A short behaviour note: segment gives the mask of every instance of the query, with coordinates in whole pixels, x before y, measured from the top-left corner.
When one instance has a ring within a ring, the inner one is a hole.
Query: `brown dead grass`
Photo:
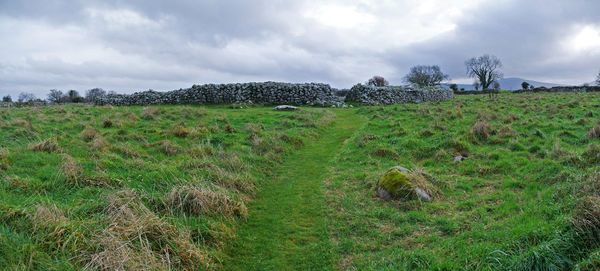
[[[99,132],[95,129],[91,127],[87,126],[80,134],[80,135],[84,140],[88,142],[92,140],[96,137],[99,136]]]
[[[92,145],[91,145],[93,149],[98,150],[100,151],[105,149],[109,146],[109,142],[103,137],[101,136],[96,136],[92,142]]]
[[[370,152],[372,153],[369,153],[373,156],[384,158],[390,158],[395,159],[399,158],[399,155],[394,151],[387,148],[380,147]]]
[[[140,116],[142,119],[147,120],[152,120],[156,119],[157,115],[159,114],[159,110],[157,108],[151,107],[144,107]]]
[[[498,131],[498,135],[503,138],[509,138],[516,137],[517,135],[517,133],[513,130],[511,126],[507,125],[506,126],[502,126]]]
[[[228,218],[236,217],[246,217],[248,214],[248,210],[242,201],[235,201],[221,191],[214,191],[209,189],[193,186],[174,187],[171,193],[167,196],[166,203],[167,208],[171,210],[178,210],[190,215],[197,215],[218,214]]]
[[[185,127],[185,123],[181,122],[177,124],[170,130],[170,133],[177,137],[183,138],[187,137],[190,132],[189,128]]]
[[[7,170],[8,168],[9,161],[8,157],[10,153],[8,149],[6,148],[0,148],[0,170]]]
[[[600,138],[600,127],[597,123],[588,133],[588,138]]]
[[[50,153],[60,153],[61,149],[57,142],[58,141],[54,138],[50,138],[36,144],[30,145],[28,149],[32,151],[42,151]]]
[[[79,184],[79,181],[82,175],[83,170],[82,169],[78,164],[74,158],[67,154],[63,154],[63,160],[64,158],[63,164],[61,168],[61,171],[65,180],[69,183],[75,185]]]
[[[595,246],[600,238],[600,198],[594,195],[586,197],[578,206],[575,212],[575,216],[571,220],[571,222],[579,236],[582,237],[581,239],[585,241],[587,246]]]
[[[34,214],[30,217],[35,227],[45,228],[47,226],[65,222],[68,221],[64,214],[62,210],[61,210],[54,204],[43,203],[43,204],[36,205]]]
[[[18,119],[14,121],[13,120],[12,125],[15,126],[22,127],[27,129],[31,131],[36,131],[36,129],[35,129],[30,121],[22,119]]]
[[[492,130],[491,126],[484,121],[480,120],[479,120],[472,126],[472,130],[473,134],[481,138],[486,139],[492,134]]]
[[[108,205],[104,211],[107,216],[108,227],[94,237],[94,248],[86,257],[88,261],[85,269],[116,270],[168,270],[175,269],[194,270],[208,267],[207,257],[201,249],[191,242],[191,237],[189,232],[178,228],[160,218],[144,205],[135,190],[124,190],[108,196]]]
[[[163,140],[149,145],[150,147],[154,147],[160,152],[166,155],[172,156],[177,154],[180,150],[180,148],[177,144],[172,142],[168,140]]]

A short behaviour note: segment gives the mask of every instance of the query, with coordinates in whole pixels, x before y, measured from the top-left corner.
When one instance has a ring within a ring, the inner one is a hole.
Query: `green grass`
[[[308,109],[295,112],[276,112],[269,108],[232,109],[213,107],[209,108],[192,106],[122,107],[59,106],[55,107],[0,109],[0,265],[3,270],[62,270],[88,268],[109,269],[124,268],[177,269],[218,268],[221,264],[223,247],[234,237],[233,230],[237,221],[247,219],[247,203],[253,200],[258,189],[284,157],[317,138],[333,116],[330,112],[320,109]]]
[[[588,137],[588,133],[598,120],[596,114],[600,99],[597,94],[560,94],[514,95],[510,94],[492,101],[480,96],[460,97],[448,102],[360,108],[359,113],[370,118],[367,126],[344,147],[336,163],[335,176],[327,183],[330,227],[336,250],[338,269],[379,270],[495,270],[570,269],[591,251],[576,236],[570,220],[582,197],[596,195],[590,189],[589,175],[598,170],[598,160],[593,161],[587,149],[600,143],[598,139]],[[413,202],[384,202],[376,197],[376,184],[387,170],[394,165],[420,169],[434,176],[440,195],[430,203]],[[468,155],[468,159],[459,163],[451,162],[456,154]]]
[[[239,237],[231,247],[228,253],[231,258],[226,262],[225,269],[230,270],[328,270],[333,269],[333,251],[330,243],[326,217],[325,200],[323,194],[323,180],[330,174],[329,170],[333,166],[332,160],[338,155],[338,151],[344,143],[362,124],[361,118],[347,111],[337,111],[337,117],[324,135],[316,141],[308,143],[305,147],[288,158],[275,172],[276,179],[261,189],[257,196],[257,200],[250,205],[250,214],[248,222],[243,224],[239,230]]]
[[[501,94],[495,101],[483,96],[459,96],[447,102],[332,109],[307,108],[296,112],[274,112],[271,107],[237,108],[233,106],[208,106],[107,107],[69,106],[0,109],[0,270],[154,269],[159,270],[225,269],[230,270],[593,270],[600,268],[600,112],[600,95],[591,93],[541,93],[537,94]],[[375,189],[383,173],[396,164],[431,174],[436,195],[431,203],[415,200],[386,202],[378,198]],[[452,163],[454,155],[469,156],[462,162]]]

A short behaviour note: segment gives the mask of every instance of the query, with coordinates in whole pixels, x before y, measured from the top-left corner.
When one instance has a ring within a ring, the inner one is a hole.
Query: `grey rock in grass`
[[[274,108],[274,110],[279,111],[293,111],[298,109],[299,108],[294,106],[288,105],[279,105]]]
[[[459,156],[454,157],[453,163],[461,162],[462,161],[466,159],[467,157],[461,155],[457,155]]]

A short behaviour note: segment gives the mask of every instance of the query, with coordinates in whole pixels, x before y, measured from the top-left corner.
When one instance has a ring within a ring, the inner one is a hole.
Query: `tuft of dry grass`
[[[202,266],[208,267],[208,259],[204,252],[191,241],[191,237],[189,232],[178,228],[160,218],[144,205],[135,190],[124,190],[108,196],[108,204],[104,211],[107,217],[108,227],[94,237],[94,247],[87,256],[88,263],[84,268],[89,269],[114,270],[169,270],[173,269],[194,270],[198,269]]]
[[[187,137],[190,132],[183,122],[181,122],[177,124],[171,129],[170,133],[177,137],[183,138]]]
[[[110,128],[114,126],[114,124],[111,120],[107,119],[106,118],[103,122],[103,128]]]
[[[600,138],[600,127],[597,123],[588,133],[588,138]]]
[[[36,205],[34,214],[30,217],[35,227],[44,228],[50,225],[54,225],[68,221],[64,214],[62,210],[58,208],[55,204],[43,203],[45,204],[40,204]]]
[[[8,149],[6,148],[0,148],[0,170],[7,170],[8,168],[9,161],[8,157],[10,153]]]
[[[461,106],[457,107],[456,112],[456,116],[461,119],[463,119],[464,118],[461,107],[459,107]]]
[[[391,158],[395,159],[399,158],[399,155],[394,151],[387,148],[380,147],[372,151],[371,150],[371,155],[378,157],[385,158]]]
[[[67,154],[63,154],[63,159],[64,159],[62,167],[61,166],[61,171],[66,181],[71,184],[76,185],[78,184],[82,174],[82,169],[78,164],[74,158]]]
[[[236,133],[237,131],[233,126],[228,123],[227,123],[224,128],[224,130],[228,133]]]
[[[95,129],[91,127],[87,126],[80,134],[80,135],[84,140],[88,142],[92,140],[99,135],[99,132]]]
[[[34,131],[36,130],[33,126],[31,122],[27,120],[22,119],[18,119],[14,121],[13,120],[12,125],[25,128],[29,130]]]
[[[109,143],[105,138],[101,136],[96,136],[92,142],[92,148],[96,150],[104,150],[109,144]]]
[[[245,128],[246,131],[251,134],[258,134],[259,132],[264,130],[264,126],[261,124],[257,125],[257,124],[250,123],[246,125]]]
[[[193,186],[175,187],[166,199],[166,205],[168,209],[181,211],[189,215],[195,215],[218,214],[228,218],[236,216],[239,217],[245,217],[248,215],[248,211],[243,202],[233,200],[224,193],[215,191],[209,189]]]
[[[158,151],[166,155],[172,156],[177,154],[179,152],[180,148],[177,144],[172,142],[168,140],[164,140],[148,145],[151,147],[156,147]]]
[[[508,115],[504,121],[504,123],[508,123],[506,124],[510,123],[515,122],[513,121],[518,120],[518,117],[513,114],[509,114],[511,115]]]
[[[144,107],[140,116],[142,119],[147,120],[154,120],[159,112],[160,111],[156,108],[152,107]]]
[[[587,149],[583,152],[581,156],[583,160],[586,164],[592,165],[600,163],[600,145],[596,144],[590,144]]]
[[[492,130],[489,124],[488,125],[485,121],[479,120],[472,126],[472,130],[473,134],[481,138],[486,139],[491,135],[492,131]]]
[[[502,126],[498,131],[498,135],[503,138],[509,138],[514,137],[518,134],[512,129],[512,127],[508,125],[504,126]]]
[[[588,246],[596,246],[597,242],[600,238],[600,198],[594,195],[595,196],[588,196],[576,207],[575,216],[570,220],[575,229],[577,233],[586,244]]]
[[[32,145],[30,145],[28,149],[32,151],[42,151],[50,153],[60,153],[61,149],[58,144],[56,139],[54,138],[50,138],[36,144]]]

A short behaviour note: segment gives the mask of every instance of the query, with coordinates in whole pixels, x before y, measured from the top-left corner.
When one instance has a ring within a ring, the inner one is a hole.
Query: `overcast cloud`
[[[194,84],[256,81],[323,82],[339,88],[347,88],[376,74],[384,76],[393,84],[399,84],[411,66],[419,64],[437,64],[458,83],[466,83],[464,61],[468,58],[487,53],[496,55],[503,61],[505,77],[519,77],[540,81],[568,84],[580,84],[593,81],[600,68],[600,0],[534,0],[528,1],[506,0],[449,1],[439,0],[364,0],[354,1],[280,0],[191,0],[173,1],[151,0],[123,1],[0,0],[0,94],[16,95],[22,91],[32,92],[42,98],[51,88],[85,90],[95,87],[126,92],[150,89],[169,90],[188,87]]]

